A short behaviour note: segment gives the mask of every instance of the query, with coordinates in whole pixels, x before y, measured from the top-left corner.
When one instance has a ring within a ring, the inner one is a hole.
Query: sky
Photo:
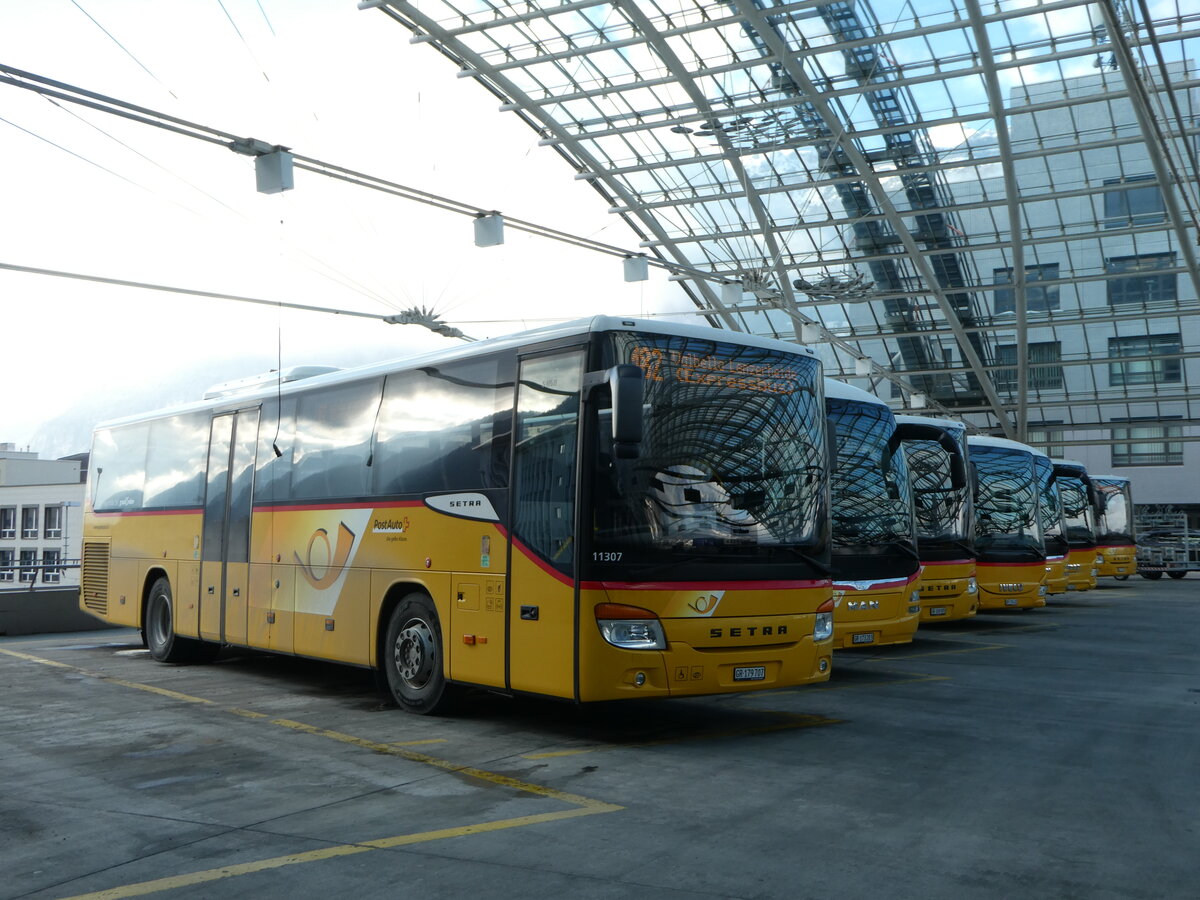
[[[256,193],[253,159],[211,144],[0,84],[0,263],[386,315],[414,306],[428,306],[475,338],[508,333],[555,319],[689,309],[683,291],[652,267],[650,282],[625,283],[619,259],[508,230],[503,247],[476,248],[471,219],[297,169],[294,190],[272,196]],[[539,147],[532,131],[428,45],[409,45],[407,31],[378,11],[359,11],[354,0],[42,0],[0,4],[0,63],[233,134],[291,147],[296,153],[635,251],[637,239],[553,150]],[[448,345],[450,340],[419,328],[0,270],[0,348],[8,375],[0,412],[0,440],[52,457],[84,450],[95,421],[194,399],[209,384],[289,365],[366,363]]]

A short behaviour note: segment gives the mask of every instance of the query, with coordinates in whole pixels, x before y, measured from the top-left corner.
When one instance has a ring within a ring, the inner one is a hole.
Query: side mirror
[[[643,426],[644,372],[638,365],[621,364],[611,368],[607,373],[612,405],[613,453],[617,459],[636,459],[640,454],[640,445],[643,439]]]
[[[960,490],[968,486],[968,476],[966,466],[962,457],[956,453],[950,455],[950,475],[951,487],[956,490]]]

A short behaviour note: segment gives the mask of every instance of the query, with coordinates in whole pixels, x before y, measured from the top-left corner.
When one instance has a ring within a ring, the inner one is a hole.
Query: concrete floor
[[[153,663],[128,631],[0,639],[0,898],[58,898],[102,892],[101,896],[308,898],[483,897],[1191,898],[1197,896],[1200,792],[1200,575],[1181,580],[1105,582],[1098,591],[1064,596],[1042,611],[990,615],[921,632],[911,647],[839,652],[829,686],[728,697],[587,709],[479,695],[455,718],[424,718],[400,713],[378,693],[368,672],[229,650],[215,666],[177,667]]]

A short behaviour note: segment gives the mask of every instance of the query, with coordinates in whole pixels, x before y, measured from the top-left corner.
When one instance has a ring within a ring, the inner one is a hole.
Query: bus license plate
[[[929,612],[931,616],[943,616],[947,614],[947,608],[943,606],[941,607],[934,607],[930,608]]]
[[[1005,598],[1005,605],[1008,606],[1014,606],[1014,607],[1018,605],[1018,598]]]
[[[856,633],[852,635],[852,643],[857,644],[866,644],[873,643],[875,639],[874,633]]]
[[[752,681],[765,680],[766,674],[766,666],[744,666],[742,667],[735,667],[733,671],[733,681]]]

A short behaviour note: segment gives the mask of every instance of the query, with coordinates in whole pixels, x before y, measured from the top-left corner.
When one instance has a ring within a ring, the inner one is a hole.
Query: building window
[[[1025,266],[1026,290],[1026,308],[1028,312],[1050,311],[1059,308],[1059,285],[1038,286],[1035,282],[1057,280],[1059,276],[1059,263]],[[997,289],[994,293],[994,312],[998,314],[1015,312],[1016,307],[1014,290],[1008,289]],[[993,284],[1011,284],[1013,280],[1013,267],[993,269]]]
[[[1151,174],[1104,180],[1104,186],[1116,188],[1104,193],[1104,226],[1108,228],[1125,227],[1160,223],[1165,221],[1165,209],[1162,192],[1156,184],[1138,184],[1145,182],[1155,182],[1155,176]]]
[[[1064,436],[1063,421],[1041,421],[1039,422],[1030,422],[1027,430],[1026,443],[1041,449],[1049,456],[1055,458],[1065,458],[1065,448],[1059,445],[1052,444],[1049,442],[1062,440]]]
[[[1173,252],[1107,258],[1106,263],[1106,272],[1111,275],[1125,276],[1107,279],[1108,301],[1109,305],[1140,304],[1165,301],[1175,302],[1177,298],[1177,275],[1173,273],[1163,273],[1158,270],[1176,267],[1176,256]]]
[[[62,506],[47,506],[44,510],[43,537],[46,539],[58,539],[62,538],[63,516],[64,510]]]
[[[0,549],[0,582],[13,582],[15,579],[15,571],[13,567],[14,559],[14,550],[10,549]]]
[[[1152,357],[1181,353],[1181,333],[1170,334],[1108,338],[1109,357],[1140,357],[1132,360],[1109,363],[1109,378],[1111,387],[1170,383],[1180,383],[1182,379],[1182,361],[1178,358],[1161,359]]]
[[[24,539],[34,539],[38,538],[38,519],[39,507],[34,506],[32,507],[22,507],[22,520],[21,537]]]
[[[38,551],[35,549],[22,549],[20,551],[19,566],[19,579],[21,583],[27,583],[31,584],[36,580],[37,574],[37,555]]]
[[[16,507],[0,507],[0,539],[14,539],[16,535]]]
[[[1182,437],[1182,425],[1165,424],[1159,420],[1140,422],[1135,420],[1124,426],[1113,426],[1112,466],[1150,466],[1183,464],[1183,443],[1178,439]]]
[[[43,569],[42,572],[42,579],[45,583],[52,584],[60,583],[63,571],[60,567],[61,561],[61,551],[48,549],[43,551],[42,560]]]
[[[1063,367],[1054,365],[1029,368],[1028,387],[1033,390],[1058,390],[1063,388]],[[1028,363],[1033,364],[1057,362],[1061,360],[1061,343],[1056,341],[1050,342],[1035,342],[1028,344]],[[997,390],[1014,391],[1018,389],[1017,368],[1001,368],[994,371],[994,379]],[[1001,365],[1016,366],[1018,345],[996,345],[996,362]]]

